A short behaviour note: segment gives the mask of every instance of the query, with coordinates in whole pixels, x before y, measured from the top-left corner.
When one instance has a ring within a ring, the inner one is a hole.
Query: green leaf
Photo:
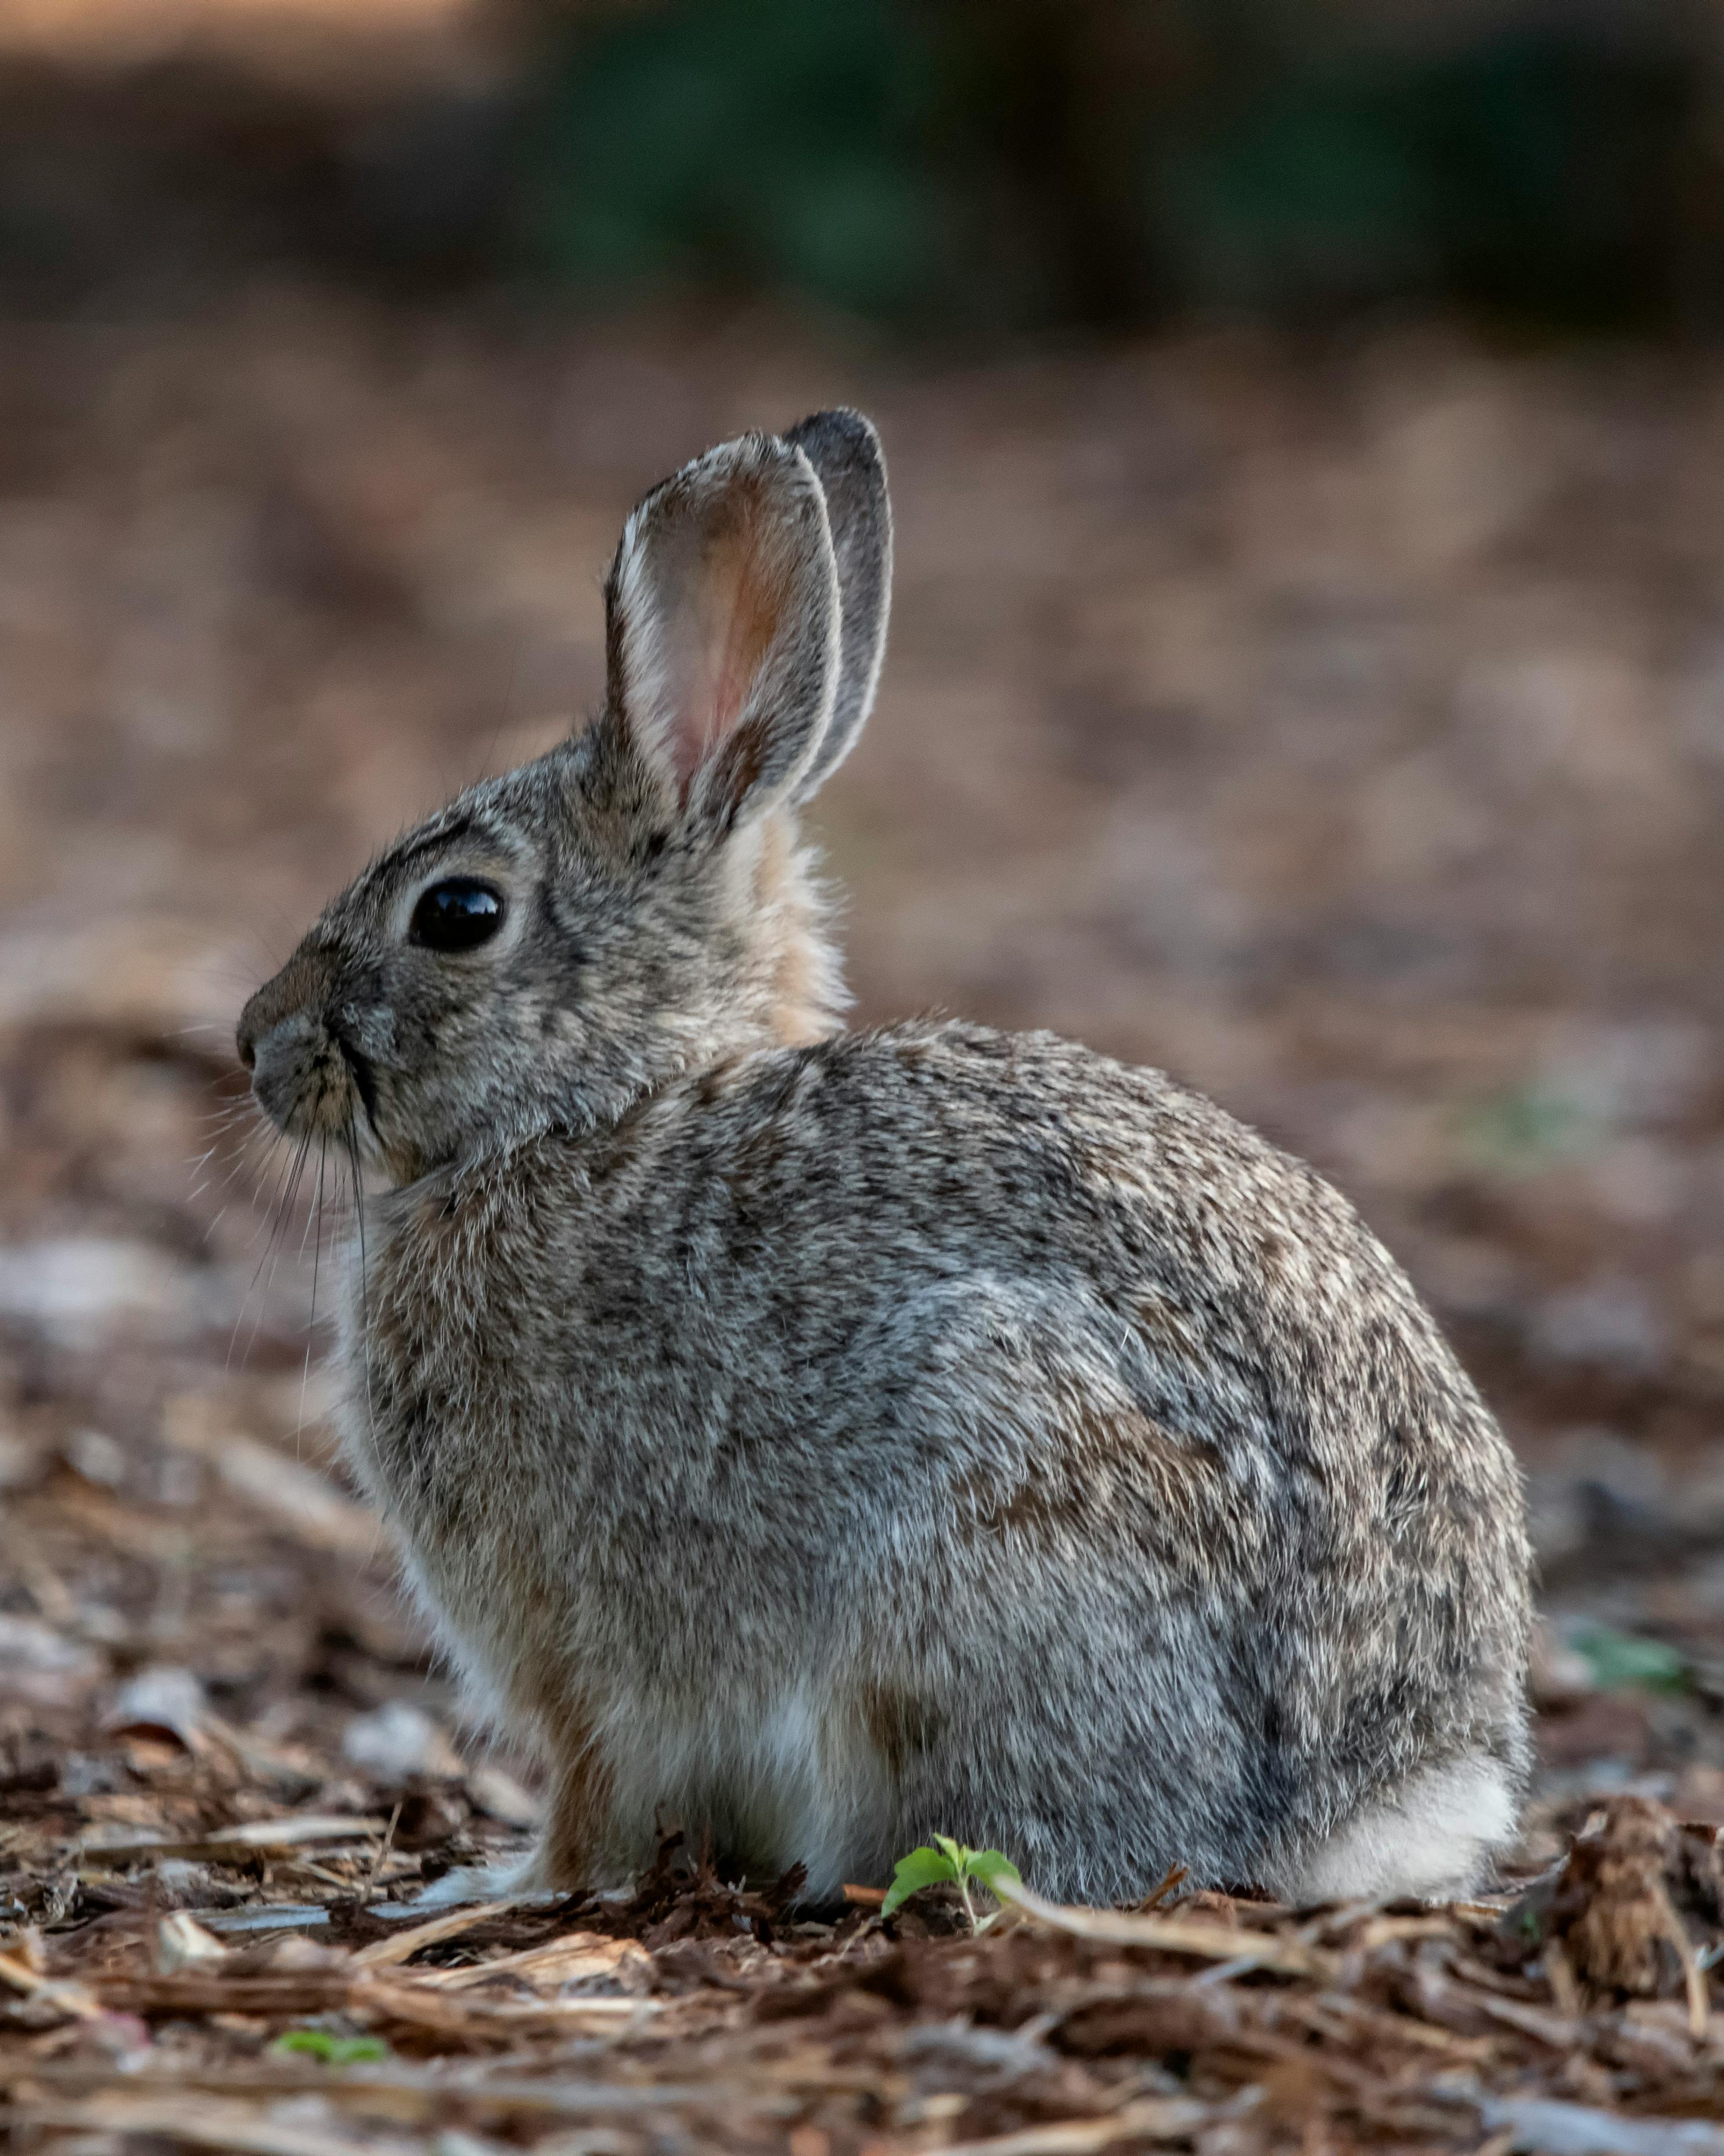
[[[1021,1876],[1014,1864],[996,1848],[967,1852],[967,1871],[1001,1899],[996,1882],[1003,1881],[1009,1886],[1023,1886]]]
[[[341,2066],[384,2061],[389,2056],[387,2045],[377,2037],[345,2037],[321,2029],[305,2028],[287,2031],[276,2039],[270,2048],[276,2054],[310,2056],[328,2065]]]
[[[953,1877],[961,1876],[966,1870],[967,1860],[971,1853],[967,1847],[949,1836],[936,1833],[931,1839],[953,1866]]]
[[[896,1863],[892,1881],[881,1907],[881,1916],[890,1916],[911,1894],[929,1885],[957,1880],[959,1868],[952,1858],[931,1847],[925,1845],[915,1849]]]

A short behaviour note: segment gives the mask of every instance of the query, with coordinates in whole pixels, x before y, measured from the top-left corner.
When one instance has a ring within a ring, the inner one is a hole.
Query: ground
[[[301,2155],[334,2148],[783,2149],[804,2156],[990,2145],[1002,2156],[1129,2145],[1724,2148],[1624,2138],[1616,2112],[1717,2116],[1721,2040],[1706,2018],[1724,1785],[1724,1012],[1716,860],[1724,779],[1724,367],[1666,353],[1499,352],[1441,326],[1335,343],[1224,334],[987,366],[903,356],[754,313],[585,325],[452,307],[418,313],[277,285],[240,293],[192,321],[95,316],[9,325],[0,362],[0,2061],[21,2146],[98,2151],[168,2141]],[[230,1036],[239,1003],[369,850],[455,786],[552,741],[600,685],[600,580],[623,511],[662,471],[724,434],[844,399],[881,424],[899,514],[898,609],[877,718],[815,818],[845,909],[859,1016],[947,1009],[1167,1065],[1316,1163],[1358,1201],[1448,1323],[1526,1463],[1541,1566],[1539,1780],[1505,1897],[1459,1911],[1300,1914],[1167,1892],[1134,1920],[1014,1915],[977,1940],[949,1904],[809,1923],[777,1893],[734,1894],[675,1845],[636,1902],[500,1911],[421,1943],[378,1911],[454,1861],[524,1842],[535,1810],[531,1763],[486,1751],[394,1592],[380,1528],[332,1476],[319,1354],[330,1287],[305,1188],[281,1211],[281,1160],[249,1136]],[[275,2045],[295,2030],[382,2051],[346,2065]]]

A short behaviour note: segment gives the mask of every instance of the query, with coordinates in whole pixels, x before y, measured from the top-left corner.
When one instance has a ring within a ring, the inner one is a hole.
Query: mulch
[[[190,1821],[251,1810],[259,1792],[159,1735],[131,1737],[128,1768],[160,1824],[122,1842],[64,1789],[13,1793],[25,1814],[6,1830],[7,1889],[38,1913],[0,1958],[4,2121],[20,2148],[93,2149],[160,2142],[300,2156],[361,2147],[458,2156],[482,2148],[788,2150],[791,2156],[866,2156],[941,2148],[1018,2156],[1170,2146],[1216,2152],[1287,2147],[1534,2149],[1642,2156],[1724,2149],[1719,2080],[1724,2067],[1724,1884],[1718,1828],[1684,1824],[1650,1799],[1619,1797],[1588,1819],[1557,1866],[1479,1902],[1295,1910],[1166,1885],[1137,1912],[1008,1907],[978,1936],[935,1889],[884,1921],[865,1889],[842,1914],[798,1915],[794,1876],[762,1892],[726,1886],[674,1835],[633,1897],[483,1905],[403,1918],[393,1901],[470,1835],[478,1809],[459,1779],[403,1794],[384,1817],[288,1813],[193,1831]],[[329,2060],[281,2046],[284,2033],[320,2031]],[[415,1801],[414,1851],[398,1839]]]

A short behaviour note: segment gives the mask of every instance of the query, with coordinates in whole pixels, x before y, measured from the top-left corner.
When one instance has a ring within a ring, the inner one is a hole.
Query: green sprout
[[[999,1892],[1002,1882],[1008,1887],[1023,1885],[1017,1867],[998,1849],[972,1850],[942,1835],[935,1835],[932,1845],[919,1846],[898,1861],[881,1909],[882,1917],[891,1915],[911,1895],[930,1885],[946,1882],[956,1884],[972,1933],[979,1933],[997,1920],[999,1911],[978,1920],[968,1887],[972,1881],[983,1886],[1001,1902],[1009,1897]]]
[[[289,2030],[275,2040],[270,2050],[280,2055],[307,2055],[332,2066],[375,2063],[387,2060],[389,2049],[382,2041],[374,2036],[340,2036],[325,2030],[307,2027]]]

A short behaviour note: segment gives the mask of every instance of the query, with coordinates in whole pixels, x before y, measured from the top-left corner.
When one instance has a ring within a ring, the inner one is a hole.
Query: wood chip
[[[1537,2152],[1537,2156],[1724,2156],[1724,2127],[1699,2119],[1633,2118],[1551,2098],[1485,2099],[1478,2107],[1487,2128],[1507,2133],[1509,2147],[1516,2151]]]
[[[1183,2138],[1213,2120],[1213,2107],[1189,2100],[1152,2098],[1136,2101],[1111,2113],[1035,2126],[990,2138],[950,2145],[944,2156],[1081,2156],[1134,2137],[1152,2141]]]
[[[377,1968],[405,1962],[423,1948],[448,1940],[519,1907],[521,1897],[515,1897],[456,1908],[362,1949],[354,1958],[361,1968]]]
[[[1337,1972],[1336,1958],[1285,1934],[1231,1927],[1203,1920],[1074,1907],[1047,1901],[1028,1888],[1002,1882],[999,1897],[1034,1921],[1075,1938],[1237,1964],[1242,1969],[1253,1968],[1331,1981]]]
[[[15,2114],[17,2122],[32,2129],[58,2128],[94,2133],[159,2135],[172,2142],[245,2156],[355,2156],[352,2136],[337,2128],[272,2118],[261,2112],[232,2103],[185,2096],[155,2097],[129,2095],[104,2095],[80,2105],[22,2106]],[[368,2156],[418,2156],[427,2145],[423,2140],[367,2133],[364,2144]]]
[[[557,1985],[613,1974],[625,1968],[649,1979],[652,1965],[651,1957],[636,1940],[607,1938],[595,1934],[574,1934],[547,1944],[453,1969],[424,1972],[446,1988],[467,1988],[503,1975],[537,1986]]]
[[[653,2002],[631,1998],[541,1998],[490,1999],[464,1989],[455,1992],[410,1971],[401,1975],[372,1974],[355,1982],[345,1996],[345,2009],[371,2025],[397,2025],[443,2036],[459,2046],[502,2034],[516,2038],[535,2034],[568,2035],[587,2025],[610,2030],[617,2023],[657,2010]]]
[[[155,1859],[175,1859],[213,1862],[237,1862],[315,1843],[381,1838],[387,1824],[382,1819],[334,1815],[302,1815],[259,1821],[242,1822],[210,1835],[191,1838],[150,1837],[130,1840],[86,1842],[80,1845],[76,1855],[81,1866],[110,1866]]]
[[[33,2001],[57,2009],[67,2015],[82,2019],[98,2018],[105,2010],[100,2002],[86,1987],[76,1982],[49,1979],[12,1955],[0,1953],[0,1982]]]

